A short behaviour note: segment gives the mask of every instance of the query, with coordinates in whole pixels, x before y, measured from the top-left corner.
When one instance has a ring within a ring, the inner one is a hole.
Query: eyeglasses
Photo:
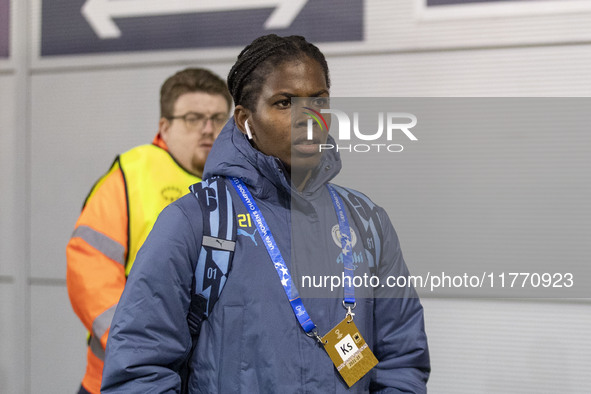
[[[211,120],[214,128],[218,129],[224,126],[228,120],[228,115],[219,113],[211,116],[207,116],[203,114],[195,112],[190,112],[184,115],[178,116],[167,117],[168,120],[181,119],[184,121],[187,128],[193,130],[200,130],[204,129],[208,121]]]

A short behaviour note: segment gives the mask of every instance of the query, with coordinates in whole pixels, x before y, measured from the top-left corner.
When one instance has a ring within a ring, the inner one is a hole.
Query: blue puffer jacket
[[[422,306],[417,298],[381,298],[377,289],[375,298],[357,298],[355,323],[380,363],[349,389],[336,370],[327,354],[315,339],[307,336],[297,322],[267,251],[253,225],[242,219],[242,230],[238,235],[232,268],[223,291],[208,320],[203,323],[197,346],[190,358],[189,388],[191,393],[424,393],[430,369]],[[108,341],[103,379],[103,393],[179,393],[181,384],[179,371],[191,351],[191,338],[186,320],[194,270],[201,244],[202,232],[202,216],[197,199],[191,193],[173,203],[163,211],[138,255],[113,320]],[[207,162],[204,178],[219,175],[240,177],[247,184],[265,218],[294,278],[301,273],[291,262],[296,260],[317,261],[319,272],[342,272],[341,247],[334,242],[332,231],[338,222],[326,185],[341,169],[339,154],[325,153],[318,171],[302,193],[292,190],[281,162],[254,149],[230,120],[215,143]],[[407,273],[396,234],[385,212],[380,207],[378,212],[382,227],[382,253],[377,274],[382,277]],[[322,336],[345,317],[341,293],[329,298],[303,298],[304,305]],[[369,273],[361,241],[354,246],[356,274]],[[237,215],[247,212],[236,194],[233,200]],[[356,229],[349,213],[350,226],[359,234]]]

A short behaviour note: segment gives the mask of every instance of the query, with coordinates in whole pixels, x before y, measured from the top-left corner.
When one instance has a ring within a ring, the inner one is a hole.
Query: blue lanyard
[[[296,287],[292,285],[292,279],[288,268],[265,220],[261,212],[248,189],[241,179],[234,177],[230,177],[233,186],[241,198],[245,206],[251,215],[276,270],[282,285],[291,305],[293,311],[298,321],[306,334],[313,332],[316,328],[305,308]],[[355,304],[354,291],[352,284],[352,274],[353,270],[352,247],[350,231],[346,214],[343,208],[343,202],[331,185],[327,185],[333,200],[333,204],[338,216],[345,270],[345,276],[349,278],[345,284],[345,292],[344,303]]]
[[[339,224],[339,228],[343,259],[345,280],[344,281],[344,304],[355,304],[354,287],[352,286],[354,269],[353,264],[352,238],[351,235],[347,216],[343,206],[343,202],[341,198],[335,190],[330,184],[326,184],[330,193],[337,216]]]

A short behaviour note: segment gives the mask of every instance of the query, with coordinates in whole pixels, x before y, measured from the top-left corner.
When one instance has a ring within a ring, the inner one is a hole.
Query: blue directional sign
[[[0,0],[0,58],[7,58],[9,55],[10,31],[10,0]]]
[[[62,55],[178,49],[242,46],[248,44],[256,37],[271,33],[282,35],[302,35],[313,42],[363,41],[363,0],[269,0],[42,0],[41,37],[41,57]]]

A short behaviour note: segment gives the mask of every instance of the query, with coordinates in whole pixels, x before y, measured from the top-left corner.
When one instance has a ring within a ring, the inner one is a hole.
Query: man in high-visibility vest
[[[105,348],[111,320],[139,248],[145,240],[161,210],[167,205],[188,192],[189,186],[200,181],[206,159],[214,141],[229,118],[232,101],[225,82],[210,71],[204,69],[189,68],[175,74],[165,81],[160,90],[160,117],[157,134],[151,144],[139,146],[117,156],[108,172],[95,183],[88,196],[67,247],[67,285],[70,299],[75,312],[89,331],[86,372],[78,393],[100,393]]]

